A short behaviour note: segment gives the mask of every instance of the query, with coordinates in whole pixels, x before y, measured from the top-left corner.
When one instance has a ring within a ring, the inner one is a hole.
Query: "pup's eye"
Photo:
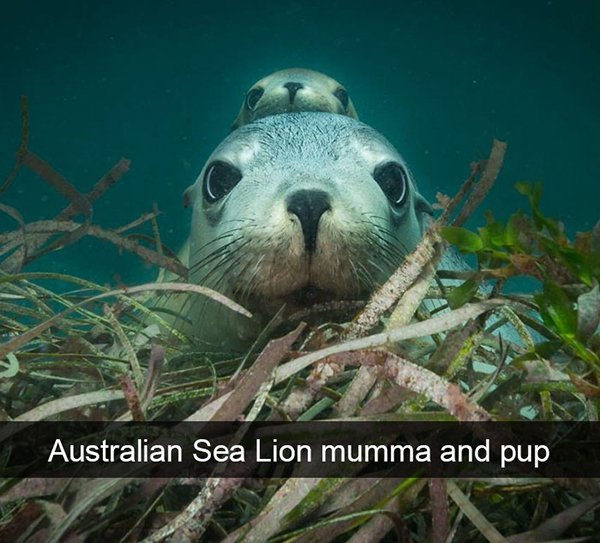
[[[224,161],[215,161],[207,166],[204,176],[203,183],[203,195],[207,202],[213,203],[219,200],[229,193],[238,183],[242,179],[242,174],[238,168]]]
[[[347,109],[349,102],[349,98],[348,94],[346,90],[340,87],[333,93],[335,97],[339,100],[345,110]]]
[[[256,107],[258,102],[264,93],[264,89],[260,87],[256,87],[249,90],[246,96],[245,103],[246,101],[246,107],[252,112]]]
[[[373,177],[379,185],[386,196],[394,206],[399,206],[405,203],[408,195],[408,175],[404,167],[400,164],[396,162],[389,162],[374,168]]]

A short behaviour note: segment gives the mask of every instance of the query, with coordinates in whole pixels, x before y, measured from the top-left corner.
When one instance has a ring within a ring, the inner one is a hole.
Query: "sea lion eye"
[[[258,102],[264,93],[264,89],[260,87],[256,87],[249,90],[246,96],[246,106],[251,112],[255,109]]]
[[[333,93],[334,95],[340,102],[346,111],[349,103],[349,98],[348,94],[346,90],[340,87]]]
[[[215,161],[207,166],[204,176],[203,183],[203,195],[206,201],[213,203],[219,200],[229,193],[238,183],[242,179],[242,174],[238,168],[224,161]]]
[[[396,162],[389,162],[374,168],[373,177],[392,204],[398,206],[404,204],[408,195],[408,174],[403,166]]]

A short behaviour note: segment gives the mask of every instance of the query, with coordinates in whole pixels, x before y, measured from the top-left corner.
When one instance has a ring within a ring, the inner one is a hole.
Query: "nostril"
[[[288,82],[283,85],[288,91],[290,104],[293,103],[297,92],[301,89],[303,88],[303,84],[298,82]]]
[[[316,249],[319,223],[321,217],[327,210],[331,209],[330,198],[326,192],[313,190],[302,190],[294,193],[287,199],[287,208],[289,212],[297,216],[300,222],[302,228],[305,244],[305,248],[307,252],[314,253]]]

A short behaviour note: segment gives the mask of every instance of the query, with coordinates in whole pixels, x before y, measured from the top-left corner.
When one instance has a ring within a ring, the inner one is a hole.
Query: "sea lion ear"
[[[433,220],[433,209],[429,202],[422,196],[418,193],[416,193],[415,200],[415,209],[421,232],[423,235]]]
[[[415,208],[418,213],[424,213],[433,216],[433,209],[430,203],[421,195],[418,192],[415,197]]]
[[[184,191],[183,196],[183,204],[184,208],[188,208],[192,205],[193,195],[194,185],[191,185]]]
[[[245,105],[245,100],[244,103],[241,108],[236,118],[233,122],[230,128],[230,132],[234,131],[247,122],[246,116]]]
[[[351,99],[349,99],[348,106],[346,111],[346,115],[354,119],[358,119],[358,115]]]

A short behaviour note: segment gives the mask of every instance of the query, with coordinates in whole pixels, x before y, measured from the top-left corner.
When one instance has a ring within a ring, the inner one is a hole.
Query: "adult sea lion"
[[[358,118],[356,111],[347,91],[342,84],[330,77],[317,71],[300,68],[291,68],[275,72],[255,83],[247,92],[238,115],[232,126],[232,130],[255,120],[274,114],[298,112],[325,112],[342,114],[352,118]]]
[[[177,325],[182,331],[212,345],[228,348],[247,344],[283,303],[289,308],[302,307],[320,301],[367,298],[374,289],[385,281],[420,240],[432,208],[421,194],[404,160],[389,142],[372,128],[350,117],[337,114],[308,112],[272,115],[243,126],[230,134],[213,152],[196,181],[186,192],[186,199],[193,209],[189,248],[190,281],[213,288],[239,302],[255,314],[255,319],[250,321],[202,297],[178,295],[171,297],[170,307],[184,317]]]

